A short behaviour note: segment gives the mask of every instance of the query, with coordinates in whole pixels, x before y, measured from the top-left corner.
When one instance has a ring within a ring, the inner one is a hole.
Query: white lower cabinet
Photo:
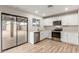
[[[78,33],[68,33],[68,43],[74,44],[78,44]]]
[[[46,38],[51,38],[51,31],[41,31],[40,34],[40,40],[42,40]]]
[[[29,43],[34,44],[40,41],[40,32],[29,32],[29,38],[28,36],[29,40]]]
[[[45,37],[45,32],[40,32],[40,40],[43,40]]]
[[[68,32],[61,32],[61,41],[63,42],[67,42],[68,41],[68,37],[66,36],[68,36],[67,33]]]
[[[78,45],[79,44],[78,41],[78,33],[74,33],[73,31],[73,33],[67,32],[61,32],[61,41],[64,42],[72,44],[77,44]]]

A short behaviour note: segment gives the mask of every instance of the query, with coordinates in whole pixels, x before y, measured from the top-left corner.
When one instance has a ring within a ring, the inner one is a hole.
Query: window
[[[32,21],[32,25],[34,26],[38,26],[39,28],[40,24],[40,20],[38,19],[33,18]]]

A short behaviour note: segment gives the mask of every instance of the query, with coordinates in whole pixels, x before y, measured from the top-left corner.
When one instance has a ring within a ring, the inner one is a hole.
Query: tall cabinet
[[[61,33],[61,41],[64,42],[68,43],[73,44],[79,45],[79,29],[78,31],[79,27],[79,17],[78,12],[74,13],[73,13],[62,16],[62,20],[63,30]]]

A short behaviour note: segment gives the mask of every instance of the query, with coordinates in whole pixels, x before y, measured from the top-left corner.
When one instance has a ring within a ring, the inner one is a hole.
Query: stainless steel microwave
[[[60,26],[61,25],[61,21],[53,21],[53,25],[56,26]]]

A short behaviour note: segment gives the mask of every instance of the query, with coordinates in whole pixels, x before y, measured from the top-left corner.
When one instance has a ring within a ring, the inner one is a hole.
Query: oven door
[[[52,32],[52,39],[58,41],[60,41],[61,36],[61,32]]]

